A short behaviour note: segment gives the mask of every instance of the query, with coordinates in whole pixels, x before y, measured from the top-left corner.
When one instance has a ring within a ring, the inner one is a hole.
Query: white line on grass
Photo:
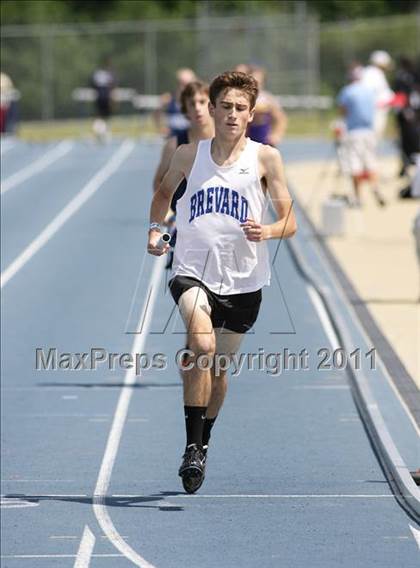
[[[111,542],[120,552],[137,566],[141,568],[155,568],[147,561],[125,542],[114,526],[107,510],[106,503],[106,496],[124,427],[127,417],[130,401],[134,390],[130,388],[122,388],[118,401],[96,485],[93,498],[93,509],[100,526]],[[143,352],[144,346],[152,320],[152,316],[158,292],[159,285],[166,261],[165,255],[155,259],[150,280],[149,288],[145,296],[145,300],[139,322],[143,322],[142,333],[136,334],[132,347],[131,354]],[[135,384],[136,380],[135,368],[126,370],[124,381],[124,386]]]
[[[83,188],[60,212],[44,229],[4,271],[1,275],[1,288],[3,288],[12,277],[42,248],[63,225],[67,222],[106,181],[118,169],[134,148],[134,142],[130,141],[125,141],[114,154],[110,161],[93,176],[93,177]]]
[[[68,153],[73,148],[73,142],[67,141],[62,141],[52,149],[46,152],[43,156],[17,172],[8,177],[1,185],[1,194],[5,193],[11,189],[22,183],[34,175],[41,172],[53,163]]]

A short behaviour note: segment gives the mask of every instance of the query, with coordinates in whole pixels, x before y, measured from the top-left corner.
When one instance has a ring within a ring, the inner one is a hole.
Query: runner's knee
[[[214,334],[208,333],[196,333],[191,336],[188,341],[189,348],[194,352],[195,356],[199,355],[204,354],[210,357],[214,357],[216,345]]]

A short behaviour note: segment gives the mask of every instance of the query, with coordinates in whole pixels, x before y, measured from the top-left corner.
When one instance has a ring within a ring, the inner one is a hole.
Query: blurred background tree
[[[116,20],[174,18],[191,18],[204,9],[209,16],[228,15],[244,15],[286,12],[305,9],[316,14],[322,22],[356,18],[376,17],[414,12],[419,6],[419,0],[312,0],[308,2],[285,0],[214,0],[210,1],[184,0],[3,0],[1,4],[1,17],[2,25],[21,24],[82,22]]]
[[[130,88],[141,94],[157,94],[173,88],[174,71],[177,67],[190,66],[208,80],[222,69],[230,68],[239,62],[252,62],[264,65],[268,71],[268,88],[279,95],[334,95],[343,83],[347,66],[353,59],[365,63],[374,49],[385,49],[395,58],[402,54],[417,57],[420,53],[420,0],[163,0],[4,0],[0,3],[2,28],[1,45],[1,69],[10,75],[22,96],[19,105],[21,119],[40,119],[82,117],[91,111],[87,105],[77,103],[71,95],[75,88],[88,86],[91,73],[105,58],[110,57],[120,86]],[[119,105],[118,114],[134,113],[133,106]]]

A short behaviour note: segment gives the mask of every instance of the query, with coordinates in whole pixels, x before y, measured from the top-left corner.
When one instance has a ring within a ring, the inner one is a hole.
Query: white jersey
[[[260,144],[246,138],[246,145],[237,161],[228,166],[219,166],[213,160],[211,154],[211,140],[204,140],[199,142],[195,159],[188,179],[185,193],[177,203],[177,214],[176,218],[177,234],[172,275],[184,275],[200,279],[214,294],[227,295],[251,292],[258,290],[270,282],[270,267],[268,250],[266,242],[252,242],[247,240],[240,224],[250,218],[262,224],[266,205],[266,199],[261,186],[258,168],[258,153]]]
[[[389,85],[384,72],[379,68],[373,65],[369,65],[363,69],[361,81],[367,87],[374,93],[376,105],[379,107],[384,107],[390,104],[394,94]]]

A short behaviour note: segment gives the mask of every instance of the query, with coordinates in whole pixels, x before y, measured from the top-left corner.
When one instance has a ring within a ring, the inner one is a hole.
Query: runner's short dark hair
[[[250,75],[242,72],[232,71],[228,71],[216,77],[212,82],[210,86],[209,98],[213,106],[215,106],[218,96],[227,89],[236,89],[244,92],[249,99],[251,110],[255,107],[256,100],[258,95],[258,85],[255,79]]]
[[[192,98],[198,93],[205,93],[208,97],[209,93],[209,84],[199,81],[192,81],[185,86],[181,93],[180,98],[181,111],[185,116],[187,113],[187,101]]]

